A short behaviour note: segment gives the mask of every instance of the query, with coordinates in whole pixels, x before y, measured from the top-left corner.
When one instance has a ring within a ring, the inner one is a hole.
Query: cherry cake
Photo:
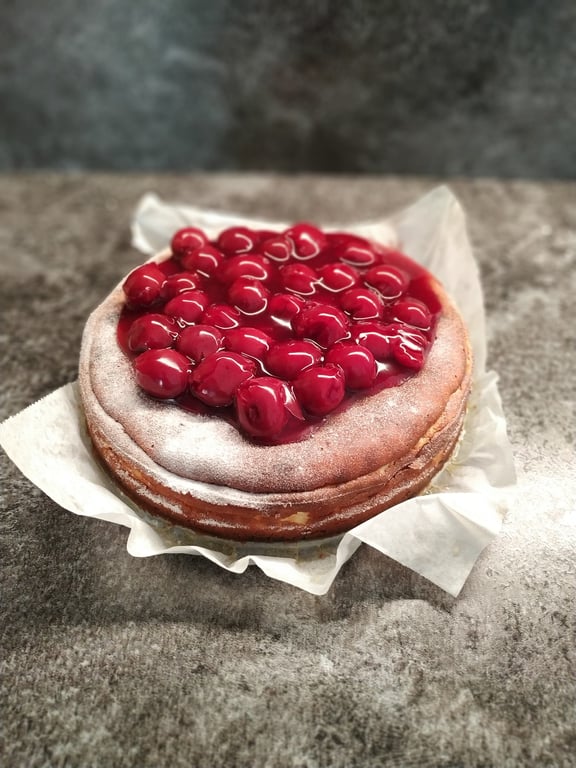
[[[285,541],[334,536],[421,491],[448,460],[461,431],[470,386],[472,354],[462,319],[436,278],[401,252],[347,233],[327,232],[304,222],[280,232],[235,227],[224,230],[213,242],[200,229],[189,227],[175,232],[169,249],[133,271],[92,314],[84,332],[80,366],[80,389],[88,427],[97,455],[120,486],[142,509],[200,533],[237,541]]]

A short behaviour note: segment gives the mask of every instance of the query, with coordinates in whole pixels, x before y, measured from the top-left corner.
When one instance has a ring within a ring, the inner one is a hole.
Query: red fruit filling
[[[422,369],[434,337],[440,306],[430,274],[403,254],[346,233],[326,233],[308,223],[298,224],[281,233],[232,226],[211,243],[201,230],[191,227],[178,231],[171,240],[172,256],[159,264],[149,263],[135,269],[123,282],[126,304],[119,323],[118,338],[125,352],[133,358],[138,387],[155,398],[175,400],[183,409],[225,417],[251,439],[272,444],[302,439],[331,413],[356,399],[402,383]]]

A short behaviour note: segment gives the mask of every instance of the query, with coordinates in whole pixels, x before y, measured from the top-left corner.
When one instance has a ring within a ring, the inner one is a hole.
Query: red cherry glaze
[[[338,292],[345,291],[357,285],[360,280],[360,276],[357,270],[352,266],[345,264],[327,264],[319,269],[320,284],[327,290],[334,292]]]
[[[197,324],[186,327],[182,330],[176,342],[176,349],[180,352],[185,355],[194,363],[198,363],[221,348],[223,344],[223,334],[216,328],[209,325]]]
[[[239,326],[241,322],[241,313],[237,309],[226,304],[213,304],[205,311],[202,317],[202,323],[213,326],[221,330],[228,330]]]
[[[285,290],[301,295],[308,296],[314,294],[319,279],[317,273],[310,267],[304,264],[290,263],[280,269],[280,279]]]
[[[265,332],[258,328],[244,326],[228,330],[224,336],[224,347],[229,350],[249,356],[258,360],[262,360],[270,348],[272,343],[272,338]]]
[[[207,243],[208,239],[205,234],[200,229],[193,227],[186,227],[177,231],[172,238],[171,243],[171,247],[172,253],[176,259],[180,260],[185,256],[188,251],[195,249]]]
[[[295,395],[304,409],[315,416],[322,416],[326,415],[338,407],[344,398],[345,392],[345,381],[342,369],[336,366],[316,366],[302,371],[293,383]]]
[[[293,254],[293,242],[287,237],[280,235],[276,235],[262,241],[258,246],[259,252],[274,262],[281,263],[287,262]]]
[[[219,236],[217,242],[219,248],[229,255],[246,253],[251,252],[259,239],[257,233],[245,227],[230,227],[222,232]]]
[[[205,277],[211,277],[217,273],[224,263],[224,255],[216,248],[208,244],[206,244],[198,248],[187,252],[182,258],[181,262],[183,267],[188,270],[196,271],[201,275]]]
[[[430,274],[399,252],[370,243],[365,238],[341,232],[325,234],[311,224],[300,223],[282,233],[238,227],[226,229],[217,241],[209,242],[202,231],[192,227],[178,231],[172,240],[173,257],[158,264],[147,263],[130,274],[125,281],[126,306],[118,324],[118,341],[134,362],[137,381],[144,390],[159,398],[177,398],[181,408],[208,414],[214,408],[252,438],[275,443],[303,439],[323,415],[338,407],[343,399],[369,395],[385,387],[398,386],[421,369],[435,335],[435,324],[442,307]],[[236,401],[236,416],[228,407]]]
[[[381,319],[383,315],[384,307],[382,300],[376,292],[367,288],[353,288],[344,292],[340,297],[340,305],[350,316],[352,320],[359,321],[377,319]]]
[[[241,383],[236,392],[236,412],[240,424],[246,433],[254,437],[270,439],[280,434],[291,420],[303,418],[300,408],[289,386],[284,381],[270,376],[252,378]]]
[[[268,305],[268,314],[273,320],[281,325],[289,325],[291,320],[298,314],[305,305],[305,300],[301,297],[297,295],[281,293],[277,293],[270,298]]]
[[[377,366],[374,356],[367,347],[351,342],[339,342],[330,349],[326,356],[326,363],[338,365],[343,371],[346,387],[354,390],[367,389],[374,384],[377,374]]]
[[[250,315],[255,315],[264,311],[267,306],[270,293],[261,281],[249,278],[238,278],[230,287],[228,291],[228,298],[231,304],[245,314]]]
[[[270,280],[272,273],[270,262],[266,257],[259,254],[248,254],[234,256],[228,259],[219,273],[219,276],[222,281],[229,284],[240,278],[249,278],[266,282]]]
[[[188,272],[179,272],[168,276],[165,281],[161,289],[161,296],[162,300],[167,301],[184,292],[200,288],[202,281],[198,275]]]
[[[190,377],[190,389],[197,398],[208,405],[216,407],[226,406],[232,404],[236,391],[241,383],[254,375],[256,368],[254,362],[240,354],[228,351],[219,351],[204,359],[193,371]]]
[[[292,380],[302,371],[321,362],[322,358],[322,351],[313,342],[301,340],[292,340],[281,342],[271,347],[265,359],[266,369],[272,374],[288,381]]]
[[[130,273],[123,284],[123,289],[128,305],[133,308],[146,308],[150,307],[160,299],[162,287],[166,278],[159,268],[154,263],[147,263],[137,268]]]
[[[409,281],[409,277],[400,269],[394,266],[385,264],[381,264],[370,269],[364,276],[365,282],[379,291],[379,292],[385,300],[390,301],[397,299],[404,294],[408,287]]]
[[[301,260],[307,260],[313,258],[319,254],[326,244],[326,237],[321,230],[309,223],[298,223],[289,229],[284,233],[294,244],[294,257]]]
[[[417,299],[405,298],[395,303],[391,312],[392,318],[399,321],[423,330],[431,329],[432,316],[427,306],[421,301]]]
[[[128,346],[131,351],[137,353],[152,349],[160,349],[172,347],[178,336],[178,327],[173,319],[162,314],[155,313],[140,316],[135,319],[130,328],[128,335]]]
[[[293,319],[292,325],[297,336],[313,340],[325,349],[348,336],[348,319],[342,311],[334,307],[323,304],[316,304],[311,302]]]
[[[209,299],[206,293],[198,290],[191,290],[178,295],[166,304],[164,310],[166,314],[175,318],[180,324],[190,324],[198,321],[209,304]]]
[[[157,398],[164,399],[171,399],[179,397],[186,390],[188,382],[188,373],[189,361],[185,356],[173,349],[154,349],[142,353],[135,359],[134,366],[137,383],[145,392]]]

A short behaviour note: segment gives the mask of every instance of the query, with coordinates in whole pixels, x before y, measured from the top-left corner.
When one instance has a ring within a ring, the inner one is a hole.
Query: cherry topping
[[[191,290],[180,294],[169,301],[165,306],[164,310],[166,314],[173,317],[182,324],[190,324],[198,321],[209,304],[209,298],[205,292],[197,290]]]
[[[299,313],[305,304],[305,300],[301,297],[293,294],[277,293],[270,298],[268,305],[268,313],[272,319],[282,325],[289,325],[291,320]]]
[[[224,338],[224,345],[226,349],[239,353],[261,360],[270,348],[272,341],[271,337],[261,329],[244,326],[231,329],[226,332]]]
[[[307,338],[317,342],[321,347],[328,348],[336,342],[345,338],[348,334],[348,319],[342,311],[328,305],[310,303],[292,320],[292,326],[299,337]]]
[[[432,316],[427,306],[422,302],[417,299],[405,298],[395,303],[393,307],[393,318],[397,320],[427,331],[431,327]]]
[[[239,326],[241,321],[241,315],[239,310],[226,304],[212,304],[204,313],[202,317],[202,322],[222,330],[227,330]]]
[[[366,389],[372,386],[376,378],[377,368],[374,356],[367,347],[351,342],[339,342],[330,349],[326,356],[326,363],[331,363],[339,366],[343,370],[346,386],[351,389]]]
[[[345,381],[342,369],[336,366],[316,366],[302,371],[295,380],[293,385],[296,396],[303,408],[312,414],[318,416],[323,416],[334,410],[343,400],[345,393]]]
[[[128,347],[133,352],[141,352],[151,349],[159,349],[172,347],[178,335],[178,329],[173,319],[158,313],[142,315],[134,320],[130,328],[128,335]]]
[[[254,375],[256,369],[253,361],[240,354],[229,351],[219,351],[204,359],[193,371],[190,378],[190,387],[193,394],[200,400],[208,405],[219,407],[229,405],[233,402],[236,391],[241,383]]]
[[[265,286],[259,281],[252,278],[239,278],[230,287],[228,293],[228,297],[232,304],[243,313],[250,315],[258,314],[266,309],[268,302],[269,292]]]
[[[236,254],[246,253],[252,250],[258,241],[258,237],[255,232],[245,227],[230,227],[222,232],[219,236],[217,242],[219,248],[226,253],[231,255]]]
[[[259,251],[271,260],[277,262],[287,262],[293,254],[293,242],[287,237],[281,235],[277,235],[267,239],[260,243],[259,247]]]
[[[340,292],[349,289],[358,284],[360,277],[356,269],[350,265],[342,264],[327,264],[320,268],[319,273],[321,284],[325,289],[335,292]]]
[[[166,278],[161,290],[161,297],[164,301],[168,301],[181,293],[199,288],[201,284],[201,279],[195,274],[188,272],[181,272],[170,275]]]
[[[241,383],[236,393],[236,410],[239,422],[246,433],[255,437],[266,438],[272,438],[280,434],[291,419],[296,418],[302,421],[303,417],[299,406],[286,382],[274,377],[266,376],[252,378]]]
[[[148,308],[160,299],[162,287],[166,278],[156,264],[152,263],[147,263],[137,268],[130,273],[123,284],[123,290],[129,306],[135,308]]]
[[[154,349],[144,352],[135,359],[134,366],[137,383],[145,392],[157,398],[166,399],[176,398],[186,390],[188,382],[188,372],[189,362],[187,358],[178,351],[171,349]]]
[[[219,250],[210,245],[206,244],[196,249],[188,251],[182,258],[182,266],[186,269],[191,270],[195,270],[200,274],[206,277],[211,277],[221,268],[224,262],[224,256]]]
[[[350,316],[354,320],[359,321],[363,320],[380,319],[382,318],[384,308],[382,300],[376,292],[366,288],[353,288],[341,294],[340,301],[340,305]]]
[[[192,360],[193,363],[199,363],[205,358],[217,351],[222,347],[223,335],[218,329],[209,325],[197,324],[186,327],[182,330],[176,342],[176,348],[183,354]]]
[[[188,226],[175,233],[171,243],[173,256],[161,265],[150,262],[133,271],[123,283],[127,308],[118,327],[118,340],[135,359],[134,368],[138,383],[147,392],[158,398],[180,397],[187,389],[209,408],[236,406],[235,424],[249,436],[274,442],[298,439],[304,434],[301,422],[315,421],[337,408],[345,396],[356,397],[377,391],[383,386],[396,386],[421,369],[433,340],[435,321],[442,307],[429,274],[398,252],[378,246],[356,235],[339,232],[326,234],[309,223],[299,223],[282,233],[231,226],[211,243],[200,229]],[[193,399],[188,393],[181,406],[194,411]]]
[[[316,285],[318,281],[318,275],[312,268],[304,264],[291,263],[281,268],[280,275],[283,287],[288,291],[303,295],[312,295],[315,291]]]
[[[173,254],[176,259],[181,259],[190,250],[195,249],[206,244],[209,240],[206,236],[200,229],[193,227],[187,227],[181,229],[174,234],[171,241],[171,249]]]
[[[313,342],[301,340],[291,340],[276,344],[270,348],[265,360],[267,370],[276,376],[291,381],[303,370],[319,363],[322,358],[322,351]]]
[[[287,230],[285,234],[294,244],[294,255],[297,259],[306,260],[317,256],[326,244],[326,237],[322,231],[313,225],[306,223],[299,223]]]
[[[391,265],[382,264],[371,268],[364,276],[365,282],[378,290],[385,300],[391,301],[397,299],[407,290],[409,282],[408,276],[401,270]]]
[[[270,280],[272,274],[269,260],[264,256],[257,254],[245,254],[231,257],[225,264],[220,275],[221,279],[226,283],[231,283],[240,278],[249,278],[257,280],[266,281]]]

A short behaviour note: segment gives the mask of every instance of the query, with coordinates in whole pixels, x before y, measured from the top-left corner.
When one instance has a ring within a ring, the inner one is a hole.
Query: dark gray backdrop
[[[228,0],[97,0],[0,1],[0,169],[46,168],[69,169],[207,169],[411,173],[576,178],[576,3],[572,0],[382,0],[251,2]]]

